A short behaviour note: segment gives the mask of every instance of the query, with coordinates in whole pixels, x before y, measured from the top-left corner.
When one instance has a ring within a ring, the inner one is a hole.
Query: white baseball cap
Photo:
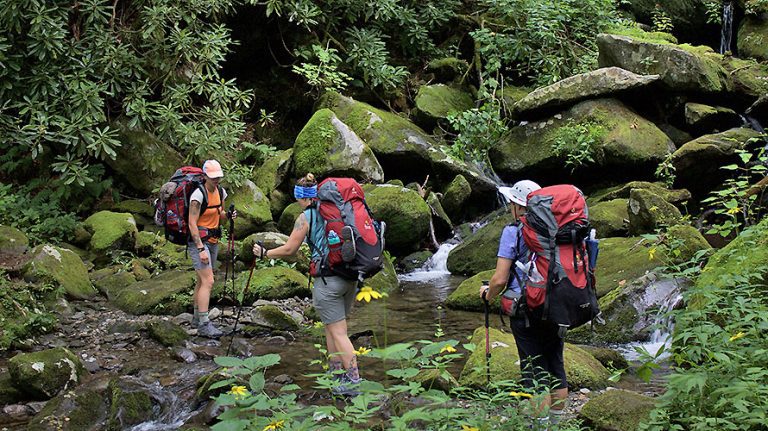
[[[511,187],[499,187],[498,192],[504,196],[507,201],[515,203],[522,206],[527,206],[527,196],[532,192],[541,188],[538,184],[530,180],[522,180],[517,182]]]

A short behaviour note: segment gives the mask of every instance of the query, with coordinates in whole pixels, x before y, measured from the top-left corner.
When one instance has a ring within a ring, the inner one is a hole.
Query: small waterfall
[[[450,251],[458,245],[458,243],[448,241],[442,244],[431,258],[426,262],[422,268],[411,273],[399,275],[400,281],[408,281],[425,282],[451,275],[447,268],[447,261]]]
[[[135,384],[141,386],[150,396],[153,400],[155,404],[154,410],[157,415],[153,420],[141,423],[130,428],[131,431],[166,431],[175,430],[179,428],[196,413],[192,408],[191,401],[180,398],[176,392],[179,388],[172,388],[164,387],[158,382],[149,384],[137,379],[131,379]]]
[[[733,30],[733,14],[734,8],[733,1],[727,1],[723,3],[722,25],[721,30],[721,40],[719,53],[723,54],[731,50]]]

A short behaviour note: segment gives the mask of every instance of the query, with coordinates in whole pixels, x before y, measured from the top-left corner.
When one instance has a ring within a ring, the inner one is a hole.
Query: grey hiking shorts
[[[195,270],[200,270],[208,268],[214,268],[213,264],[216,262],[218,254],[218,244],[211,244],[207,242],[204,242],[204,246],[207,250],[210,258],[208,264],[203,264],[200,258],[200,254],[197,250],[196,244],[192,243],[188,243],[188,253],[193,262],[193,266]]]
[[[356,292],[357,281],[351,281],[338,276],[326,276],[314,278],[313,299],[313,304],[322,322],[327,325],[338,322],[347,318],[350,313]]]

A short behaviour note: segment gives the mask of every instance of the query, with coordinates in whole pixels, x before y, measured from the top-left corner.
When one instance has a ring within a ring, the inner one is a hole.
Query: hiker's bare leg
[[[326,325],[326,334],[330,334],[329,341],[333,343],[333,347],[339,354],[344,368],[349,369],[357,365],[353,346],[347,334],[347,324],[346,319]]]
[[[205,268],[200,270],[196,270],[199,282],[199,287],[196,286],[194,297],[199,312],[203,313],[208,311],[209,303],[214,279],[213,270],[210,268]]]
[[[195,271],[196,275],[196,284],[194,290],[192,303],[193,303],[195,311],[198,311],[198,301],[197,303],[198,293],[200,288],[202,284],[202,280],[198,270]]]
[[[324,328],[325,332],[327,353],[329,357],[329,362],[337,362],[341,363],[342,361],[339,350],[337,348],[334,340],[333,335],[328,326],[326,325]]]

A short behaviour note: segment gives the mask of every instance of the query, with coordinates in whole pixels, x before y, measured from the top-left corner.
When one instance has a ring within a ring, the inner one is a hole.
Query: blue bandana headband
[[[313,198],[317,197],[317,186],[308,187],[304,187],[299,185],[295,185],[294,190],[294,196],[296,199],[307,198]]]

